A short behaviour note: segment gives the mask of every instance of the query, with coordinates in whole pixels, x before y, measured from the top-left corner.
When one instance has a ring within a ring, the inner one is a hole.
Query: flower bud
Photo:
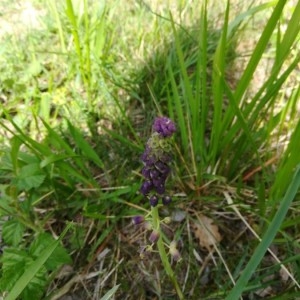
[[[166,224],[170,224],[172,220],[171,219],[170,217],[165,217],[163,220],[164,223]]]
[[[137,225],[143,223],[145,220],[144,216],[138,215],[136,217],[135,215],[132,219],[132,223],[135,225]]]
[[[176,249],[177,244],[176,241],[172,241],[170,244],[169,248],[169,252],[172,257],[176,262],[181,260],[181,256],[177,248]]]
[[[151,182],[147,180],[145,181],[144,181],[140,189],[141,192],[144,196],[148,194],[151,190],[153,186],[152,182]]]
[[[158,230],[153,230],[149,237],[149,241],[152,243],[154,243],[158,240],[160,235]]]
[[[156,195],[152,195],[149,200],[151,206],[153,207],[157,206],[159,198],[158,200],[158,197]]]
[[[143,223],[143,227],[147,230],[152,230],[153,227],[151,222],[147,221]]]
[[[166,195],[162,197],[162,201],[163,205],[167,205],[171,203],[172,202],[172,198],[169,196]]]
[[[156,192],[161,195],[165,192],[165,185],[163,184],[159,184],[161,185],[155,186],[155,188]]]
[[[159,117],[155,119],[153,126],[153,130],[158,133],[162,136],[164,137],[168,137],[172,135],[176,130],[175,124],[168,118],[166,117]]]

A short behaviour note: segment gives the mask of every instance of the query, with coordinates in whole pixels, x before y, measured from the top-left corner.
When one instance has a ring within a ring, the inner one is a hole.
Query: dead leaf
[[[211,246],[212,246],[220,242],[222,238],[219,232],[219,229],[217,225],[213,224],[214,221],[210,218],[204,215],[200,214],[196,216],[198,217],[199,223],[194,223],[194,227],[195,231],[194,232],[195,236],[199,239],[199,242],[200,246],[205,248],[209,251],[211,251]]]

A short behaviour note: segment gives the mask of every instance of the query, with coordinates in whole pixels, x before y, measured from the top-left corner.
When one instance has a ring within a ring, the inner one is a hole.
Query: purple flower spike
[[[158,133],[164,137],[170,137],[176,130],[175,124],[169,118],[165,117],[159,117],[155,119],[153,126],[153,130]]]
[[[171,137],[176,130],[175,123],[166,117],[157,117],[153,124],[153,131],[150,138],[148,139],[145,150],[141,157],[144,164],[144,166],[141,172],[144,178],[140,191],[143,195],[148,197],[150,201],[150,206],[155,207],[158,203],[158,199],[157,195],[164,195],[165,191],[165,184],[168,176],[171,170],[169,164],[172,159],[172,142]],[[164,203],[168,203],[169,198],[165,198]]]

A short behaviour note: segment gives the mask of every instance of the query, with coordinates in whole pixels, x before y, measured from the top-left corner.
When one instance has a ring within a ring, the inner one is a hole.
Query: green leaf
[[[16,178],[16,184],[19,189],[28,191],[32,188],[36,188],[40,187],[44,180],[46,176],[43,174],[41,174],[41,170],[39,164],[40,163],[33,163],[22,167],[17,177]]]
[[[277,172],[275,181],[271,189],[271,195],[275,200],[279,196],[283,195],[284,192],[290,182],[290,175],[298,164],[300,163],[299,149],[300,131],[300,120],[299,120],[290,138],[288,146],[283,155]]]
[[[64,247],[60,244],[59,244],[47,261],[45,264],[46,269],[51,271],[54,270],[60,266],[64,264],[70,264],[72,261],[69,255]],[[38,235],[38,236],[31,245],[29,252],[33,257],[39,257],[42,252],[42,251],[51,246],[51,244],[55,241],[51,235],[47,233],[42,233]]]
[[[15,248],[6,248],[1,259],[2,265],[2,274],[0,286],[0,291],[7,291],[11,290],[17,281],[27,268],[27,267],[33,263],[33,259],[29,256],[27,252],[23,250]],[[46,270],[45,268],[41,268],[31,282],[27,285],[22,294],[22,300],[40,299],[42,295],[47,281]]]
[[[40,166],[42,168],[60,161],[64,162],[65,161],[72,157],[73,156],[62,154],[53,154],[49,156],[48,156],[44,159],[41,161]],[[74,154],[73,158],[74,157],[78,157],[79,156]]]
[[[72,225],[72,223],[69,223],[63,232],[58,240],[53,242],[40,253],[39,257],[27,266],[22,275],[16,282],[6,298],[6,300],[15,300],[37,275],[43,267],[43,266],[59,245],[61,240],[66,234]],[[34,299],[34,296],[33,298],[30,299]],[[15,268],[15,266],[12,267]]]
[[[14,172],[17,173],[18,165],[18,156],[20,148],[20,147],[23,143],[21,139],[16,135],[10,140],[11,146],[11,153],[10,151],[11,156],[11,160],[14,168]]]
[[[13,201],[11,197],[11,196],[8,195],[7,190],[11,189],[9,185],[0,185],[0,196],[1,194],[0,201],[0,217],[3,216],[12,215],[13,213],[11,204]]]
[[[11,220],[6,221],[3,225],[2,231],[3,239],[7,245],[17,246],[20,242],[22,239],[22,238],[24,231],[25,228],[23,224],[19,222],[15,219],[11,219]]]
[[[109,300],[116,292],[120,285],[117,285],[115,286],[106,293],[100,300]]]
[[[26,260],[29,259],[28,256],[27,252],[23,250],[15,248],[5,248],[3,254],[1,258],[2,270],[2,274],[0,282],[0,290],[2,291],[6,291],[11,289],[13,285],[17,280],[25,269]]]
[[[24,178],[20,178],[20,179],[17,184],[17,186],[20,190],[24,190],[23,189],[27,191],[31,189],[32,188],[38,188],[43,182],[46,176],[44,175],[34,175]]]

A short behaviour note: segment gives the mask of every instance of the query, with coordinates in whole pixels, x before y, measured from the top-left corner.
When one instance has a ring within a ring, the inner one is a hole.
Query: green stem
[[[154,229],[156,229],[159,233],[159,238],[157,242],[157,246],[162,263],[167,274],[170,278],[176,290],[178,296],[180,300],[184,299],[183,293],[182,292],[179,286],[174,273],[171,267],[165,248],[163,240],[163,236],[161,231],[159,214],[158,211],[158,207],[156,206],[151,208],[153,224]]]

